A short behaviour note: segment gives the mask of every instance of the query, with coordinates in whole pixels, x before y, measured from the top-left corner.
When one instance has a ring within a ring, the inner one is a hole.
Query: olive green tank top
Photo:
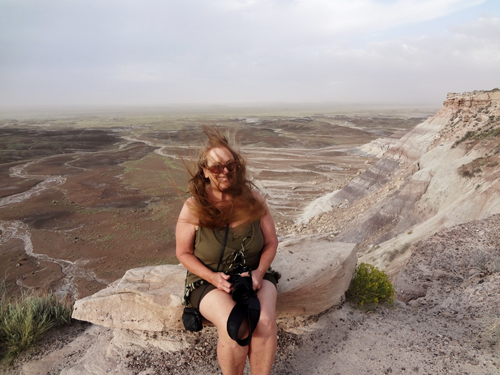
[[[245,224],[229,229],[226,245],[222,261],[219,268],[219,272],[231,272],[237,264],[245,265],[252,269],[256,269],[260,261],[260,254],[264,244],[264,240],[260,225],[260,219],[249,224]],[[220,258],[221,250],[225,232],[225,228],[211,230],[200,226],[196,231],[194,245],[194,255],[206,266],[215,272]],[[202,279],[198,276],[188,271],[186,284],[191,285]]]

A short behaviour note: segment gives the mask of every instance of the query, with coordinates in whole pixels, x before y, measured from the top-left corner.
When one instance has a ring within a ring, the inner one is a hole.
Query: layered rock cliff
[[[392,145],[387,140],[378,140],[362,147],[363,151],[383,156],[373,167],[347,184],[344,188],[329,196],[329,210],[317,214],[309,223],[323,229],[337,233],[336,240],[358,243],[358,253],[361,261],[373,264],[386,270],[393,280],[411,256],[411,245],[433,234],[443,228],[487,217],[500,212],[500,191],[499,187],[500,167],[500,89],[489,91],[478,91],[460,94],[448,94],[442,109],[434,116],[417,126]]]

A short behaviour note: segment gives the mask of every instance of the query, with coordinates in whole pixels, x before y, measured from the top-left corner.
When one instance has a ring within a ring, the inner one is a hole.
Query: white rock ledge
[[[184,286],[185,270],[181,265],[163,265],[128,270],[124,277],[91,296],[76,301],[73,313],[73,318],[94,323],[106,327],[150,331],[162,331],[183,329],[181,318],[183,308],[181,301]],[[278,284],[278,294],[277,311],[278,317],[290,317],[316,314],[341,303],[344,294],[347,289],[356,265],[357,259],[354,248],[356,244],[335,242],[329,235],[314,235],[285,241],[280,244],[272,267],[283,275]]]
[[[331,236],[325,234],[308,236],[282,242],[278,249],[278,253],[271,267],[281,273],[282,277],[278,284],[278,290],[277,313],[278,317],[288,317],[308,315],[315,315],[341,303],[348,287],[357,263],[357,255],[355,249],[356,243],[349,243],[335,242]]]

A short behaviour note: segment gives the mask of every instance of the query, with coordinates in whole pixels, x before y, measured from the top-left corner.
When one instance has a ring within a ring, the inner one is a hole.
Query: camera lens
[[[247,300],[252,294],[253,290],[252,285],[252,281],[250,277],[244,277],[238,276],[234,282],[232,296],[234,301],[239,302],[243,302]]]

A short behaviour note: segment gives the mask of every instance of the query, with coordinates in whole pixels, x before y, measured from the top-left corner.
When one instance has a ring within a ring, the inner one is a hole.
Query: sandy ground
[[[397,301],[393,307],[381,306],[371,312],[355,309],[346,304],[307,321],[280,323],[279,347],[272,374],[316,374],[320,375],[343,374],[351,375],[362,374],[487,374],[492,375],[500,373],[500,361],[496,355],[480,343],[478,322],[465,320],[459,321],[454,317],[435,314],[423,308],[416,309]],[[215,356],[216,334],[214,328],[208,327],[198,334],[190,334],[192,345],[186,350],[171,354],[157,350],[138,350],[127,353],[124,364],[130,374],[221,374]],[[73,340],[83,335],[84,325],[53,333],[32,351],[24,355],[11,367],[0,370],[0,374],[58,374],[63,367],[73,365],[88,349],[88,341],[83,340],[77,345],[73,345],[68,353],[50,370],[43,368],[43,359],[53,350],[61,350]],[[33,370],[32,361],[36,361],[37,367]],[[104,330],[101,334],[110,334],[109,330]],[[245,373],[249,375],[248,366]],[[113,370],[109,373],[119,373]]]
[[[299,349],[290,364],[285,365],[288,372],[276,372],[291,374],[409,374],[498,374],[500,369],[497,356],[487,350],[478,349],[474,347],[477,335],[472,325],[465,322],[460,322],[424,311],[419,311],[397,302],[395,308],[380,308],[373,312],[363,312],[346,307],[323,316],[314,326],[304,328],[311,330],[303,336],[304,347]]]

